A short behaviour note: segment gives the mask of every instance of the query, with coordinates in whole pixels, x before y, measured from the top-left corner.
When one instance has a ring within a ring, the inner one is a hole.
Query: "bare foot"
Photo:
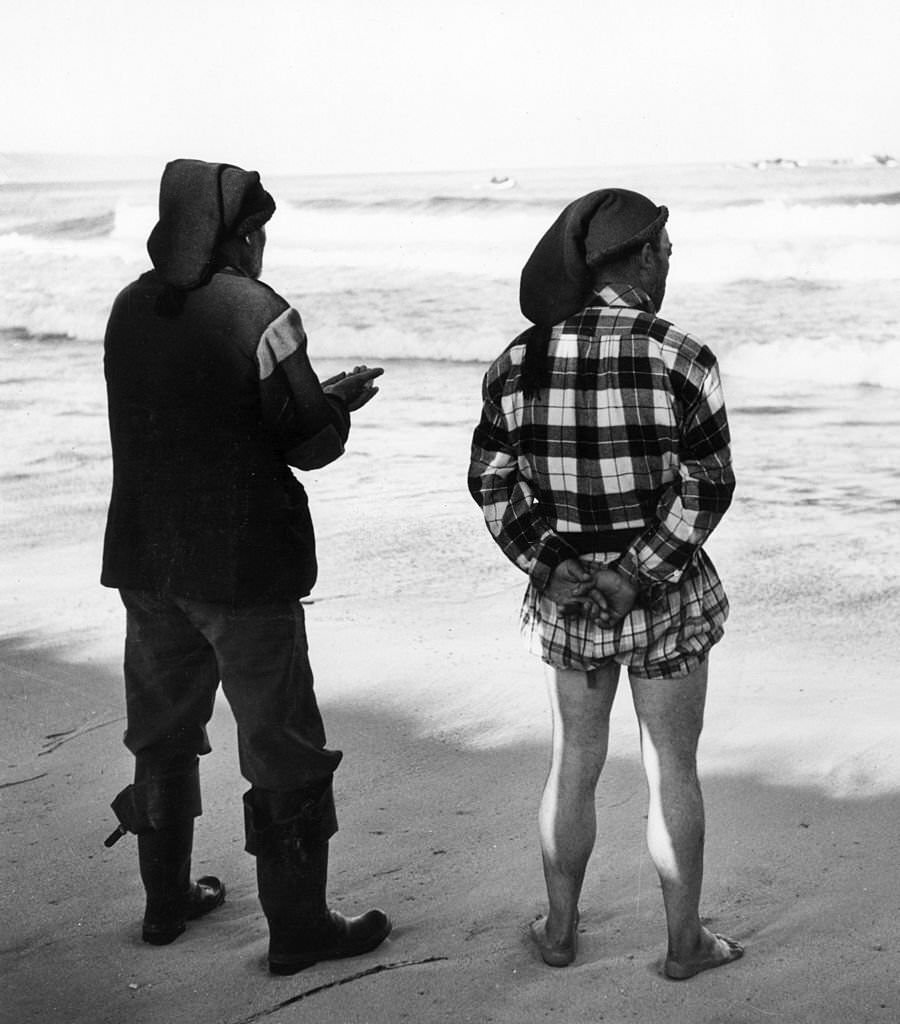
[[[686,980],[703,971],[725,965],[741,958],[744,952],[743,945],[722,935],[714,934],[704,928],[696,954],[682,961],[676,960],[670,956],[665,961],[665,976],[672,980]]]
[[[566,967],[574,961],[577,949],[577,932],[578,918],[577,914],[570,933],[562,942],[553,942],[548,939],[546,931],[546,918],[539,918],[531,923],[529,927],[532,940],[534,941],[543,960],[547,965],[557,967]]]

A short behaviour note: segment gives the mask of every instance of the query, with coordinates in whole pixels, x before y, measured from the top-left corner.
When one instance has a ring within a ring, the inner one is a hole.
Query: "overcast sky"
[[[141,0],[5,0],[0,41],[0,152],[24,151],[193,157],[236,162],[273,172],[402,170],[684,162],[775,157],[856,157],[884,151],[900,157],[900,4],[895,0],[646,0],[617,4],[571,0],[444,0]]]

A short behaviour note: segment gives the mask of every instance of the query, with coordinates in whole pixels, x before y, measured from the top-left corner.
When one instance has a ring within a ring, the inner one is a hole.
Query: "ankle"
[[[548,941],[556,945],[570,945],[577,927],[579,919],[579,913],[577,907],[564,912],[560,911],[554,912],[552,908],[548,911],[544,924],[544,931]]]
[[[698,920],[696,925],[687,927],[675,934],[670,934],[668,956],[677,961],[686,961],[704,953],[715,940],[714,935],[701,925]]]

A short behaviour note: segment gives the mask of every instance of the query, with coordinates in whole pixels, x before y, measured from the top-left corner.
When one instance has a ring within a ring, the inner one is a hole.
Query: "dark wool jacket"
[[[112,308],[105,339],[105,364],[113,461],[113,484],[104,545],[102,583],[110,587],[151,590],[214,602],[252,605],[308,595],[317,576],[314,536],[305,491],[288,466],[314,470],[341,456],[351,423],[345,401],[325,394],[307,359],[305,333],[298,313],[270,288],[229,268],[215,273],[207,284],[187,292],[183,311],[171,318],[155,310],[163,283],[154,269],[120,292]]]

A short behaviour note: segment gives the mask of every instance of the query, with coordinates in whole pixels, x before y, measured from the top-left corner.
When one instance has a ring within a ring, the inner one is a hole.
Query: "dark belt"
[[[643,528],[637,530],[623,529],[589,532],[558,532],[559,538],[580,555],[609,552],[623,553],[631,544],[643,532]]]

